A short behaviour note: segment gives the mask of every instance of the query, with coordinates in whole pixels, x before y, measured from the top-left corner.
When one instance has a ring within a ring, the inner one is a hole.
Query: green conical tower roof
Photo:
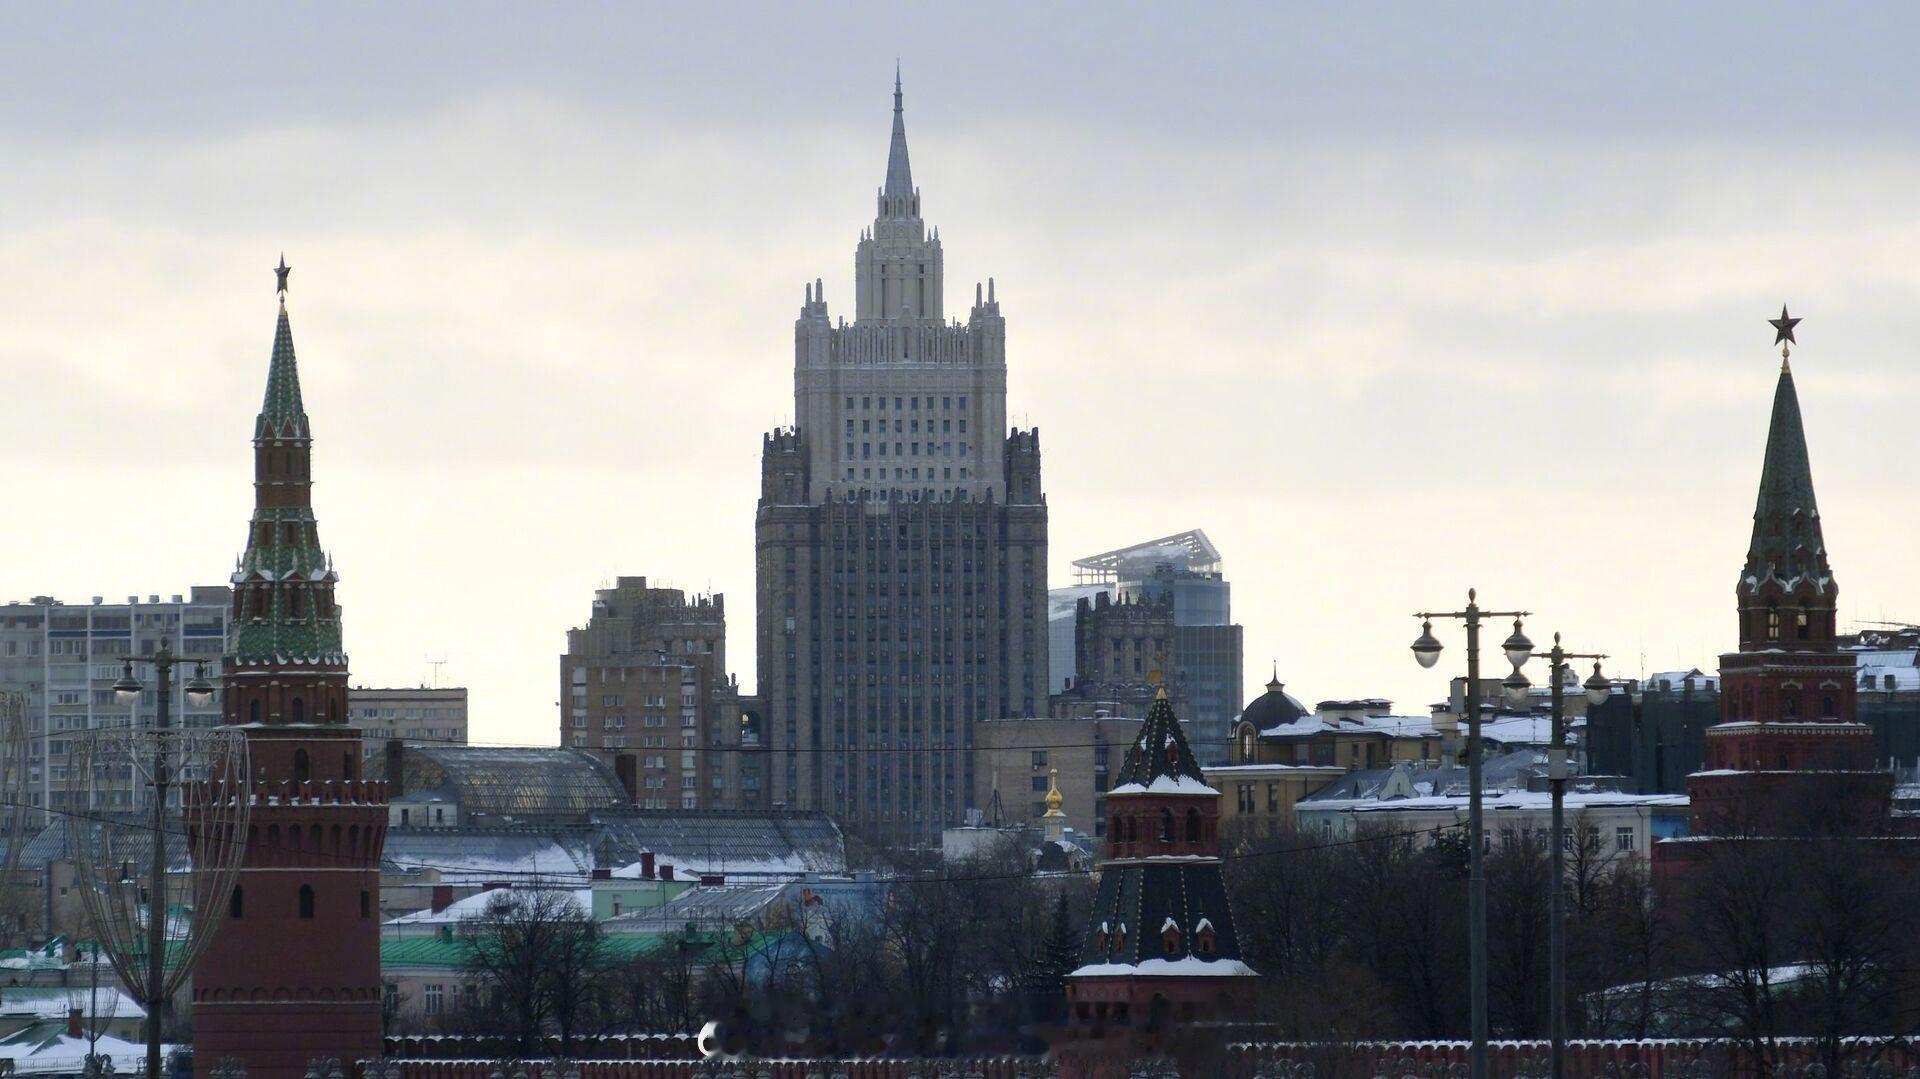
[[[304,411],[294,347],[286,304],[282,296],[264,399],[256,430],[256,438],[274,437],[303,438],[308,436],[307,417]]]
[[[1752,535],[1743,580],[1750,589],[1771,575],[1789,583],[1804,577],[1823,587],[1830,575],[1812,479],[1800,408],[1791,371],[1784,363],[1776,387],[1764,464],[1756,504]]]
[[[1139,736],[1129,748],[1109,794],[1150,793],[1184,793],[1217,795],[1217,791],[1208,785],[1184,735],[1184,731],[1163,689],[1150,707]]]

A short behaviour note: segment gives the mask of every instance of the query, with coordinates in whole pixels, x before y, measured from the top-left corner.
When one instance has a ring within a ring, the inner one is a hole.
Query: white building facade
[[[150,726],[157,717],[157,693],[151,668],[135,670],[147,689],[133,705],[116,703],[111,686],[122,675],[121,656],[153,654],[164,640],[174,655],[207,660],[217,682],[218,660],[224,652],[232,601],[229,587],[195,585],[188,594],[128,596],[125,603],[108,603],[100,596],[87,603],[66,603],[44,595],[0,605],[0,691],[19,695],[31,739],[28,795],[35,806],[106,811],[128,810],[137,804],[128,779],[108,776],[81,789],[72,789],[75,734],[91,728]],[[170,712],[173,725],[191,727],[217,726],[221,707],[218,694],[205,706],[189,706],[182,689],[193,668],[176,668]]]

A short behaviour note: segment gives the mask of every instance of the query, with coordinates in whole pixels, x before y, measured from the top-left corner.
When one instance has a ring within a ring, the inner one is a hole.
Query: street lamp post
[[[155,670],[157,697],[152,803],[150,808],[151,858],[147,911],[147,1042],[146,1079],[160,1079],[162,1022],[165,1009],[166,887],[165,805],[169,783],[166,732],[170,725],[173,667],[178,661],[164,637],[152,656],[123,655],[123,675],[112,687],[118,702],[136,704],[144,688],[134,676],[134,663],[150,664]],[[195,674],[182,688],[188,702],[201,707],[211,702],[215,687],[207,680],[204,661],[196,661]]]
[[[1485,850],[1483,814],[1479,685],[1479,633],[1482,618],[1514,618],[1514,631],[1501,646],[1514,671],[1502,684],[1507,695],[1524,701],[1529,684],[1519,670],[1532,655],[1533,643],[1523,634],[1520,621],[1531,613],[1523,611],[1490,612],[1478,607],[1476,591],[1469,589],[1469,604],[1461,611],[1418,612],[1413,616],[1423,621],[1422,633],[1411,646],[1417,660],[1426,669],[1435,666],[1443,647],[1432,633],[1432,620],[1440,617],[1464,621],[1467,635],[1467,680],[1464,695],[1468,732],[1467,752],[1469,772],[1469,967],[1472,1045],[1470,1062],[1472,1079],[1487,1079],[1488,1026]]]
[[[1565,856],[1567,837],[1564,816],[1565,787],[1573,772],[1567,752],[1564,695],[1568,659],[1594,660],[1593,674],[1581,685],[1591,706],[1603,704],[1611,692],[1611,684],[1601,671],[1600,662],[1606,654],[1583,654],[1564,651],[1557,631],[1551,651],[1535,654],[1550,661],[1551,709],[1551,740],[1548,762],[1548,776],[1551,792],[1551,877],[1549,939],[1550,993],[1550,1062],[1552,1079],[1563,1079],[1566,1033],[1566,1000],[1565,913],[1566,901]]]

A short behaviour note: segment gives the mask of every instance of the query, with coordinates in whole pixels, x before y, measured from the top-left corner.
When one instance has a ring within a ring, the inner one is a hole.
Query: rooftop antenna
[[[424,656],[424,661],[431,671],[429,688],[440,689],[440,680],[441,670],[447,663],[447,657],[443,654],[438,659],[434,658],[430,655]]]

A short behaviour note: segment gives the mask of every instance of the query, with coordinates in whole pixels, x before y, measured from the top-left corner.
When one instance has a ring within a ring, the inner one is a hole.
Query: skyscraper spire
[[[899,71],[897,63],[892,130],[883,198],[896,214],[910,214],[914,189],[912,181],[903,117],[903,96]]]

